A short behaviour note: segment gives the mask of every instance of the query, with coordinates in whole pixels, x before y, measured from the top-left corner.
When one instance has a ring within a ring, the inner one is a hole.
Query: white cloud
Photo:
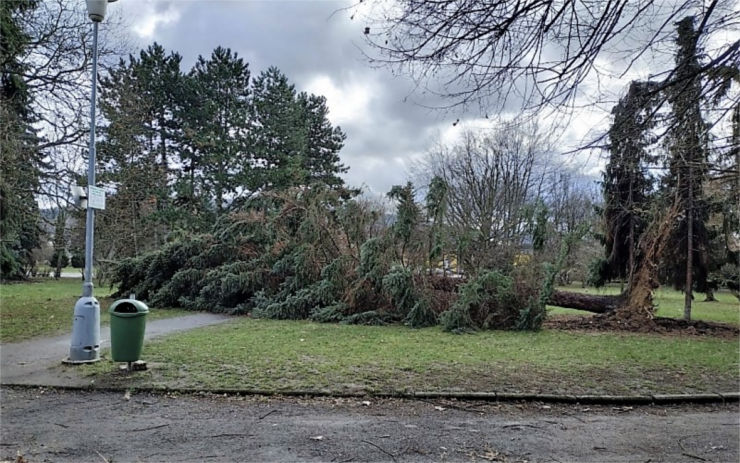
[[[160,25],[173,25],[177,23],[181,16],[180,11],[176,8],[174,3],[170,3],[166,5],[166,9],[157,8],[157,4],[149,2],[136,2],[136,6],[132,28],[135,33],[141,38],[151,39]]]
[[[357,81],[347,84],[337,84],[329,75],[321,74],[312,78],[305,87],[308,92],[325,96],[329,110],[329,119],[336,125],[346,125],[355,122],[360,122],[368,113],[374,84],[366,81],[362,82]]]

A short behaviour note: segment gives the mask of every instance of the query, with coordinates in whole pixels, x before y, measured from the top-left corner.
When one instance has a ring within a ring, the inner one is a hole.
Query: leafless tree
[[[35,125],[41,138],[38,148],[46,156],[45,171],[36,193],[41,196],[66,200],[68,188],[59,188],[60,182],[73,183],[75,175],[79,172],[80,160],[87,150],[89,123],[90,73],[92,53],[92,24],[87,15],[84,2],[61,0],[45,0],[38,3],[33,11],[20,14],[17,19],[21,27],[29,38],[21,60],[24,66],[21,74],[16,77],[23,80],[31,96],[32,108],[36,120]],[[123,18],[113,11],[100,28],[99,47],[99,60],[103,68],[130,48],[122,27]],[[0,67],[4,72],[9,66],[0,57]],[[56,199],[51,199],[50,205],[57,203]]]
[[[432,177],[439,176],[447,183],[447,209],[445,220],[451,243],[461,265],[469,271],[487,267],[506,268],[516,261],[518,254],[531,252],[533,245],[533,229],[537,221],[544,221],[542,249],[538,250],[539,257],[545,260],[556,258],[560,248],[560,240],[567,234],[582,228],[593,221],[597,190],[594,179],[576,173],[553,154],[555,150],[550,137],[536,125],[509,121],[500,123],[491,131],[464,131],[459,141],[450,145],[439,144],[416,166],[413,178],[420,185],[427,184]]]
[[[445,97],[451,106],[479,103],[487,112],[496,101],[502,106],[508,103],[520,102],[524,108],[572,107],[579,96],[599,97],[603,79],[618,78],[650,65],[653,79],[669,87],[683,84],[675,76],[670,52],[675,34],[675,23],[687,16],[695,16],[699,25],[698,45],[706,55],[703,65],[697,72],[709,77],[717,69],[737,67],[740,60],[740,40],[729,38],[740,29],[740,10],[734,0],[461,0],[400,0],[396,2],[361,1],[353,8],[353,17],[358,16],[367,24],[365,31],[368,42],[378,52],[369,57],[373,62],[413,76],[424,89]],[[727,84],[727,80],[710,79],[704,90],[708,96]]]
[[[548,151],[547,140],[532,125],[530,133],[512,124],[508,124],[488,133],[465,131],[458,143],[451,146],[441,145],[430,151],[426,160],[419,166],[419,170],[430,176],[439,176],[446,182],[448,189],[448,205],[446,220],[457,243],[459,258],[462,264],[470,269],[500,265],[505,262],[511,263],[513,254],[520,251],[525,239],[533,201],[544,192],[546,177],[544,173]]]

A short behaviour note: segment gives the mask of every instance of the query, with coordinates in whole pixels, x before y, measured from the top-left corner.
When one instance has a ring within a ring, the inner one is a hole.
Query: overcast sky
[[[350,3],[346,1],[206,1],[124,0],[108,6],[126,16],[136,46],[144,47],[155,41],[183,56],[183,71],[187,72],[200,54],[207,57],[216,46],[230,47],[248,62],[253,76],[273,65],[285,73],[298,89],[323,95],[328,99],[331,123],[341,126],[347,135],[346,145],[341,153],[342,162],[350,167],[345,179],[351,186],[365,186],[370,193],[386,193],[391,186],[405,181],[411,165],[438,141],[451,142],[465,128],[484,129],[493,123],[477,114],[426,109],[423,105],[435,105],[413,90],[413,82],[407,77],[393,75],[390,70],[371,68],[362,52],[365,46],[362,20],[350,20],[350,13],[341,9]],[[578,114],[562,132],[562,150],[573,146],[593,128],[603,128],[608,120],[608,112],[600,107]],[[596,155],[563,158],[584,165],[587,173],[595,175],[602,163]],[[462,122],[452,126],[458,118]]]

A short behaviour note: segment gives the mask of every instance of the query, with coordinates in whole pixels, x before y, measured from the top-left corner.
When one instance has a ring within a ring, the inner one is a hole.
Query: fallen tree
[[[655,312],[655,307],[653,303],[653,291],[659,287],[657,266],[659,259],[663,252],[671,232],[676,223],[679,208],[677,199],[671,207],[663,214],[655,219],[643,234],[640,241],[640,256],[635,267],[631,273],[627,290],[619,295],[592,295],[573,292],[559,291],[553,291],[548,300],[548,304],[560,307],[577,309],[599,314],[607,314],[612,317],[630,321],[629,325],[652,324]]]
[[[550,305],[586,311],[594,313],[605,313],[613,311],[621,307],[624,303],[626,299],[626,294],[614,295],[596,295],[573,292],[554,290],[547,302]]]

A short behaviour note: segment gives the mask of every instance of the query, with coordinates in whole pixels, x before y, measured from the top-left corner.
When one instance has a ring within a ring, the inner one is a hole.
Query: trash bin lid
[[[149,313],[149,308],[144,302],[133,299],[121,299],[112,303],[109,309],[109,313],[119,317],[133,317]]]

